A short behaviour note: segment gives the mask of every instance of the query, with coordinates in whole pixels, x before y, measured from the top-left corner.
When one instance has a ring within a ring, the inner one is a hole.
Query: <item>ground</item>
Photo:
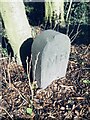
[[[90,80],[89,76],[90,62],[90,55],[89,51],[90,49],[90,45],[85,45],[81,44],[83,45],[72,45],[71,47],[71,51],[67,72],[65,77],[58,80],[53,81],[50,86],[49,86],[44,90],[39,90],[34,87],[34,98],[35,99],[31,100],[31,93],[29,83],[29,81],[23,70],[22,66],[16,65],[18,64],[12,61],[13,62],[11,62],[5,58],[1,58],[0,61],[0,74],[1,72],[0,80],[2,87],[0,90],[0,119],[3,120],[8,120],[12,119],[17,120],[17,119],[26,120],[30,120],[28,119],[35,120],[90,120]],[[27,113],[27,108],[31,108],[30,109],[29,113]],[[61,68],[56,68],[59,69]]]

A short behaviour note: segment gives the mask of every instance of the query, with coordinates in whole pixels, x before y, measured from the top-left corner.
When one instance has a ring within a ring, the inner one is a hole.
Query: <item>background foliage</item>
[[[69,19],[71,24],[75,24],[79,23],[86,24],[90,24],[89,17],[89,9],[90,11],[89,4],[86,2],[73,2],[73,5],[72,3]],[[26,11],[29,21],[32,25],[38,25],[44,22],[45,10],[45,6],[43,2],[26,2],[28,3],[24,3],[26,7]],[[66,18],[67,11],[70,3],[69,2],[65,2],[64,5],[65,10],[64,11],[65,16]]]

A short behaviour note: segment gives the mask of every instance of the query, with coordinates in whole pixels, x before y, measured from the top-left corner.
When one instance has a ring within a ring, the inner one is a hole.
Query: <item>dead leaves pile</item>
[[[89,76],[90,62],[90,52],[89,54],[90,49],[90,45],[86,46],[87,45],[83,45],[77,46],[79,45],[73,45],[71,48],[71,53],[68,67],[66,77],[58,80],[56,80],[49,86],[44,90],[39,90],[35,91],[34,99],[32,107],[33,111],[31,115],[27,114],[26,111],[27,108],[30,107],[30,103],[31,95],[27,77],[24,72],[23,67],[19,66],[14,62],[10,62],[9,71],[10,73],[11,85],[10,87],[9,80],[7,71],[8,67],[8,63],[6,59],[1,61],[0,62],[0,72],[1,74],[0,79],[0,83],[2,86],[2,88],[0,88],[0,118],[1,120],[6,119],[6,120],[11,119],[19,119],[26,120],[30,119],[35,120],[89,120],[90,118],[90,80]]]

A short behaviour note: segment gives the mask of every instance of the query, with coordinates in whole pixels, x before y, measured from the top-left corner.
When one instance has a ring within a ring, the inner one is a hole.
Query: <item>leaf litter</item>
[[[0,119],[3,120],[14,120],[20,119],[23,120],[30,120],[28,119],[35,120],[89,120],[90,118],[90,77],[89,79],[90,73],[89,74],[90,64],[90,45],[85,45],[81,44],[83,45],[72,45],[71,47],[71,51],[67,72],[65,77],[57,80],[53,81],[50,86],[43,90],[35,89],[34,92],[34,99],[31,104],[30,99],[31,101],[31,94],[29,84],[29,82],[27,78],[27,75],[25,75],[23,68],[13,61],[8,62],[8,59],[0,59],[0,74],[1,72],[0,78],[0,82],[1,86],[0,91]],[[8,69],[9,69],[10,79],[8,76]],[[11,81],[11,83],[9,83],[9,78]],[[8,68],[8,64],[9,64],[9,68]]]

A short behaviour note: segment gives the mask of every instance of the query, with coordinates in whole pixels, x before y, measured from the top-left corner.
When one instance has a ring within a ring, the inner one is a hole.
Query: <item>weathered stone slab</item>
[[[33,43],[32,48],[32,63],[33,75],[37,81],[39,87],[43,88],[43,89],[47,87],[52,81],[65,76],[68,63],[70,51],[70,41],[69,37],[61,33],[57,32],[53,30],[46,30],[36,37]],[[36,65],[36,69],[35,71],[35,67]],[[37,66],[36,64],[37,62]]]

